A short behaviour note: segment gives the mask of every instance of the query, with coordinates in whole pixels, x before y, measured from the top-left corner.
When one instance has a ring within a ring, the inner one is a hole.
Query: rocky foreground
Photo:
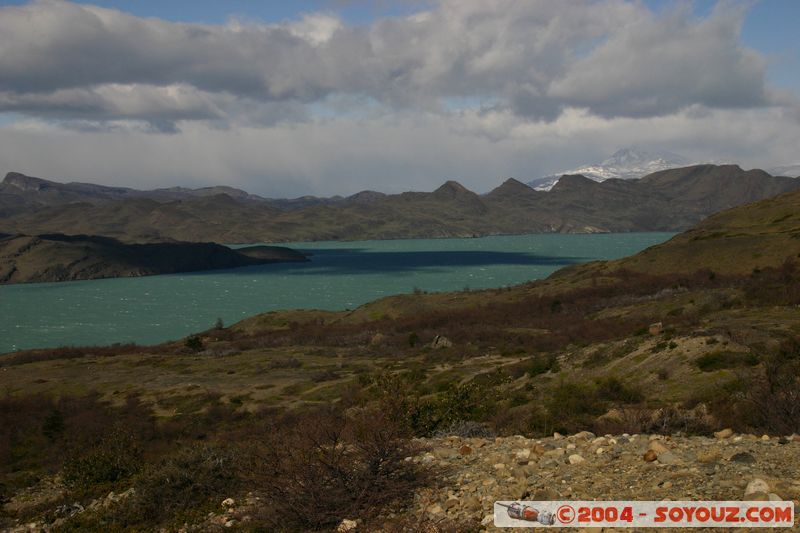
[[[424,451],[407,459],[436,469],[442,473],[438,487],[422,489],[416,494],[411,508],[385,514],[386,523],[403,523],[403,528],[386,531],[423,531],[428,533],[501,531],[493,526],[493,502],[501,500],[705,500],[794,501],[796,508],[800,502],[800,436],[739,435],[724,429],[711,437],[693,437],[646,435],[597,436],[587,431],[569,436],[555,435],[549,438],[531,439],[521,436],[490,438],[464,438],[455,436],[418,440]],[[221,502],[219,512],[210,512],[203,522],[179,528],[180,532],[249,530],[248,523],[260,507],[260,497],[252,493],[239,500],[228,498]],[[105,507],[129,496],[128,492],[94,501],[85,509],[81,505],[65,506],[64,516]],[[375,530],[375,517],[369,517],[369,526],[360,516],[343,520],[337,531],[358,533]],[[49,531],[64,521],[58,519],[55,524],[27,523],[6,530],[16,532]],[[634,531],[630,529],[594,528],[578,531]],[[692,531],[713,530],[708,528],[696,528]]]
[[[480,530],[495,531],[492,522],[493,502],[497,500],[767,500],[800,500],[800,437],[738,435],[724,429],[713,437],[674,437],[655,435],[596,436],[588,432],[542,439],[530,439],[520,436],[493,439],[450,437],[423,441],[430,450],[411,460],[443,467],[446,472],[441,488],[420,493],[415,497],[416,513],[425,514],[434,521],[447,519],[481,524]]]
[[[597,436],[586,431],[570,436],[555,435],[551,438],[531,439],[521,436],[490,438],[463,438],[455,436],[418,441],[427,450],[409,460],[440,468],[443,473],[439,487],[417,492],[412,509],[386,516],[388,523],[404,517],[403,524],[413,524],[409,530],[433,533],[457,531],[502,531],[493,526],[493,503],[498,500],[722,500],[762,501],[793,500],[796,507],[800,501],[800,436],[739,435],[724,429],[711,437],[687,437],[652,435]],[[237,510],[230,499],[222,504],[225,511],[210,517],[209,524],[231,527],[246,524],[249,502]],[[344,532],[374,531],[372,523],[366,527],[361,519],[354,517],[342,522],[337,531]],[[578,531],[633,531],[628,529],[595,528]],[[712,530],[696,527],[693,531]]]

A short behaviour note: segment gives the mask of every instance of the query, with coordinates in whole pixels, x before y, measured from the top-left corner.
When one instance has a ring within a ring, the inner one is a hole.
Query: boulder
[[[440,349],[449,348],[453,346],[452,341],[445,337],[438,334],[434,339],[431,344],[431,348],[436,349]]]

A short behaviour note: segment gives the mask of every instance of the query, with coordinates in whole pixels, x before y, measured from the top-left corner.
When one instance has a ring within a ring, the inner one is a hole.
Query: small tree
[[[222,318],[218,317],[215,322],[214,327],[214,329],[219,330],[225,329],[224,328],[224,323]]]
[[[194,335],[187,338],[185,342],[185,346],[191,350],[195,352],[199,352],[204,350],[204,345],[202,340],[198,335]]]

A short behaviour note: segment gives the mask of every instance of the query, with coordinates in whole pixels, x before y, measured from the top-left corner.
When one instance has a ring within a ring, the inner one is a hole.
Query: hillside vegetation
[[[412,531],[424,522],[434,531],[475,531],[475,524],[443,522],[446,516],[480,513],[495,488],[479,488],[479,501],[456,505],[432,524],[412,513],[442,501],[435,479],[456,479],[461,462],[462,446],[486,446],[486,437],[505,436],[484,452],[494,466],[521,460],[495,457],[523,435],[530,448],[524,464],[541,472],[529,485],[545,491],[544,481],[575,466],[561,444],[530,438],[588,430],[598,434],[681,434],[709,436],[721,428],[767,436],[758,450],[745,439],[750,455],[781,457],[776,474],[788,472],[790,452],[772,452],[793,440],[778,436],[800,432],[800,272],[796,264],[800,243],[792,236],[800,191],[725,211],[664,244],[623,260],[569,267],[544,280],[504,289],[392,296],[347,312],[300,310],[261,314],[227,328],[215,327],[180,341],[156,346],[79,347],[19,352],[0,357],[0,384],[7,393],[0,403],[5,423],[0,430],[0,476],[6,495],[6,523],[36,519],[65,531],[137,531],[201,523],[207,531],[229,525],[279,531],[330,530],[345,518],[362,518],[368,531],[397,522],[398,531]],[[585,433],[571,453],[589,464],[605,464],[614,454],[649,453],[631,441],[585,441]],[[651,455],[673,475],[708,441],[668,441]],[[702,483],[692,470],[683,478],[659,478],[652,496],[677,498],[682,495],[660,488]],[[741,239],[734,249],[741,260],[702,254],[707,250],[726,250],[728,239]],[[227,496],[245,504],[247,519],[219,508]],[[618,463],[636,472],[651,472],[638,454]],[[654,254],[681,267],[670,273],[647,259]],[[727,486],[712,494],[703,483],[703,495],[733,497],[743,491]],[[580,487],[559,484],[554,495],[582,494]],[[314,514],[295,513],[301,501],[319,504]],[[720,480],[741,479],[750,472],[725,470]],[[458,488],[490,486],[463,476]],[[628,494],[607,486],[607,498]],[[439,495],[428,504],[421,497],[438,489]],[[429,454],[417,447],[426,442],[435,447]],[[795,494],[795,485],[787,485],[784,494]]]

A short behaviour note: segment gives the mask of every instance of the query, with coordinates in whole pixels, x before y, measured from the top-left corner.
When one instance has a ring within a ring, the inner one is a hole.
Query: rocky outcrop
[[[575,435],[536,439],[517,436],[498,438],[461,438],[456,436],[421,440],[429,450],[408,460],[440,468],[445,472],[442,487],[420,491],[415,497],[413,516],[426,516],[433,521],[481,524],[488,532],[497,530],[491,525],[493,502],[497,500],[550,500],[563,499],[586,500],[795,500],[800,499],[800,478],[797,473],[797,457],[800,452],[800,437],[741,435],[725,432],[719,437],[692,437],[649,435],[611,435],[597,436],[590,432],[582,432]]]

